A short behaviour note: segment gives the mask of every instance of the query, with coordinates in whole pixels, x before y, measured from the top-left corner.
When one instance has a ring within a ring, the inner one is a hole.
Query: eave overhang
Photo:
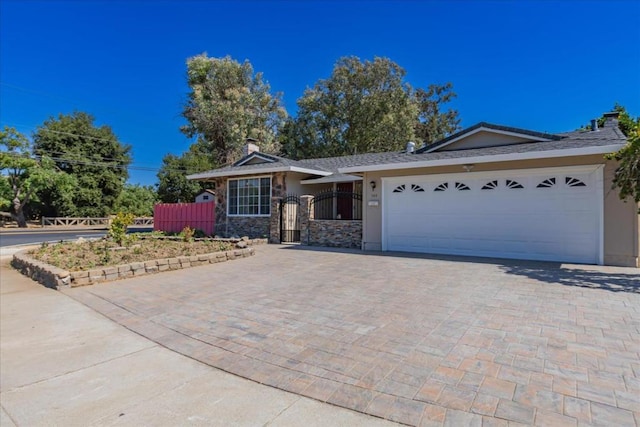
[[[420,160],[398,163],[394,163],[371,165],[355,166],[339,168],[338,171],[345,174],[352,173],[406,169],[423,168],[443,166],[500,162],[554,158],[581,156],[597,154],[606,154],[616,152],[626,144],[620,143],[611,145],[564,149],[526,152],[464,157],[455,157],[442,159]],[[415,154],[416,158],[424,155],[419,154]]]
[[[206,180],[210,179],[230,176],[255,175],[279,172],[296,172],[314,175],[327,176],[331,175],[331,172],[323,171],[295,166],[275,166],[273,167],[268,167],[256,169],[235,170],[213,171],[206,172],[188,175],[186,178],[190,180]]]
[[[333,183],[348,182],[361,181],[363,177],[352,175],[335,174],[333,175],[325,176],[325,177],[303,180],[299,183],[304,184],[318,184]]]

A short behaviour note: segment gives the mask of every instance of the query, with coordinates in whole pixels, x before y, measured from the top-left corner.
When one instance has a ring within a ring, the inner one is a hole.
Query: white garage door
[[[596,166],[521,170],[440,175],[427,175],[383,179],[383,250],[416,252],[588,263],[600,263],[602,195],[602,169]]]

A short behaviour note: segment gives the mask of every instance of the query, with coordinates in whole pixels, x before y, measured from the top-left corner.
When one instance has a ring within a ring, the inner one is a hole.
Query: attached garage
[[[556,261],[594,264],[603,262],[603,165],[549,168],[394,177],[382,178],[382,250]]]

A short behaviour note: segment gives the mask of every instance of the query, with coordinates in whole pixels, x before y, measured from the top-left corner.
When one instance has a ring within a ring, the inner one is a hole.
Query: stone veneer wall
[[[271,202],[271,212],[269,228],[270,228],[269,243],[276,244],[282,243],[281,242],[280,218],[281,212],[281,201],[284,199],[281,197],[272,197]]]
[[[261,238],[270,235],[270,222],[269,217],[227,217],[227,182],[228,178],[214,178],[216,198],[216,227],[215,234],[222,236],[247,236],[253,238]],[[271,196],[281,198],[286,194],[286,174],[282,172],[271,173],[272,181],[272,192]],[[277,216],[277,222],[279,225],[279,211],[271,210],[271,217]],[[240,178],[251,178],[251,176],[241,176]]]
[[[358,220],[310,220],[309,223],[307,244],[311,246],[318,246],[361,249],[362,240],[362,221]],[[302,234],[302,241],[306,240],[304,231]]]
[[[224,236],[226,235],[226,200],[227,196],[226,183],[226,178],[216,178],[213,180],[214,184],[216,197],[215,216],[215,230],[214,234]]]
[[[233,236],[242,237],[246,236],[250,238],[268,238],[270,231],[270,217],[266,216],[261,217],[245,216],[233,216],[226,219],[228,234]]]
[[[362,220],[315,220],[312,207],[313,196],[307,195],[303,195],[301,199],[300,213],[301,243],[312,246],[338,247],[343,248],[353,248],[360,249],[362,245]]]

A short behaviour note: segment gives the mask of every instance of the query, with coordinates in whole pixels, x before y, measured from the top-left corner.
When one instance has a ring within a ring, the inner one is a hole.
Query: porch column
[[[269,224],[270,233],[269,234],[269,243],[276,244],[281,243],[281,238],[280,234],[281,232],[280,227],[281,205],[282,197],[271,197],[271,212]]]
[[[306,245],[310,245],[310,223],[314,218],[312,203],[314,196],[310,195],[304,195],[300,197],[300,210],[299,214],[300,224],[300,236],[301,244]]]

